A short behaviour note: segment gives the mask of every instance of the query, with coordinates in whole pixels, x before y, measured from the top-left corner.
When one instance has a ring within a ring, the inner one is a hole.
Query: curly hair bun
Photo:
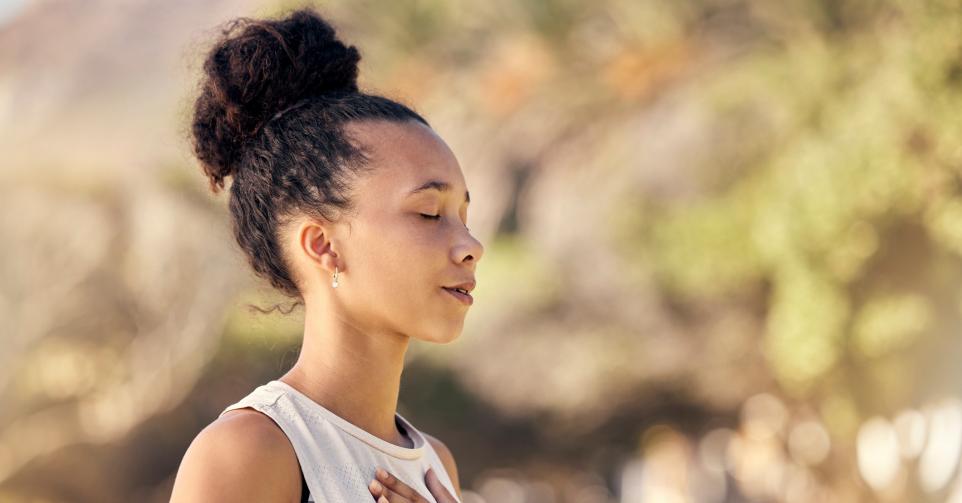
[[[356,92],[360,54],[354,46],[345,46],[336,36],[334,28],[314,11],[304,8],[293,12],[283,19],[267,20],[240,18],[231,21],[223,28],[221,37],[206,57],[201,92],[195,103],[192,127],[194,150],[211,182],[212,189],[216,192],[216,186],[223,188],[223,179],[232,174],[234,164],[246,141],[277,113],[306,98],[332,93]]]

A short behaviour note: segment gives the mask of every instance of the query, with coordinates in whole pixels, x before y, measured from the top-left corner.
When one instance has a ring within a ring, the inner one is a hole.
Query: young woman
[[[339,41],[333,28],[315,12],[305,8],[278,20],[237,19],[228,24],[205,61],[202,90],[196,102],[192,126],[194,149],[215,194],[231,176],[229,205],[235,237],[255,272],[305,306],[304,336],[299,358],[291,370],[229,406],[191,442],[177,473],[172,495],[173,502],[454,502],[461,500],[455,460],[441,441],[417,429],[396,412],[404,356],[411,339],[445,344],[461,334],[483,248],[466,227],[469,194],[457,159],[423,117],[396,101],[357,90],[358,50]]]

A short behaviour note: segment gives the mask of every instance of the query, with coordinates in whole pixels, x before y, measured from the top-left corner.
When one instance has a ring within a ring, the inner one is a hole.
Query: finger
[[[377,480],[373,480],[369,486],[369,490],[377,503],[412,503],[411,500],[400,495],[386,487]]]
[[[395,476],[385,470],[378,468],[376,474],[378,480],[388,490],[406,499],[404,501],[410,501],[416,503],[427,501],[413,489],[404,483]],[[388,500],[392,503],[396,501],[388,495]]]
[[[389,489],[385,489],[384,493],[378,498],[377,503],[414,503],[406,497],[401,496],[394,492]]]
[[[453,496],[441,482],[438,477],[433,468],[429,468],[426,474],[426,482],[429,489],[437,501],[439,503],[457,503],[457,500]]]
[[[384,494],[386,490],[384,486],[380,482],[376,480],[372,480],[368,487],[369,490],[375,502],[379,501],[380,497]]]

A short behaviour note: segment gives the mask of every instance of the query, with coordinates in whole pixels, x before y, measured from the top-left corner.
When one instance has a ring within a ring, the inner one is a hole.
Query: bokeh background
[[[958,0],[606,0],[345,0],[314,3],[362,53],[361,86],[410,104],[425,115],[458,155],[474,200],[469,225],[487,249],[462,338],[448,345],[411,344],[398,410],[422,429],[443,439],[457,457],[465,503],[586,503],[962,501],[959,455],[962,444],[962,3]],[[299,349],[301,312],[262,314],[252,308],[287,302],[253,277],[230,235],[225,195],[211,195],[187,144],[187,125],[202,56],[223,22],[238,15],[273,16],[302,4],[263,0],[0,0],[0,502],[166,502],[181,458],[191,439],[226,406],[291,367]]]

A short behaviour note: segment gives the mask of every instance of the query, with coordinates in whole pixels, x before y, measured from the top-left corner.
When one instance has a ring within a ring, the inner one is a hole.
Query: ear
[[[326,223],[311,218],[307,218],[300,223],[297,232],[298,245],[307,258],[325,270],[333,274],[336,265],[341,270],[344,266],[338,262],[332,239],[332,232],[333,227]]]

